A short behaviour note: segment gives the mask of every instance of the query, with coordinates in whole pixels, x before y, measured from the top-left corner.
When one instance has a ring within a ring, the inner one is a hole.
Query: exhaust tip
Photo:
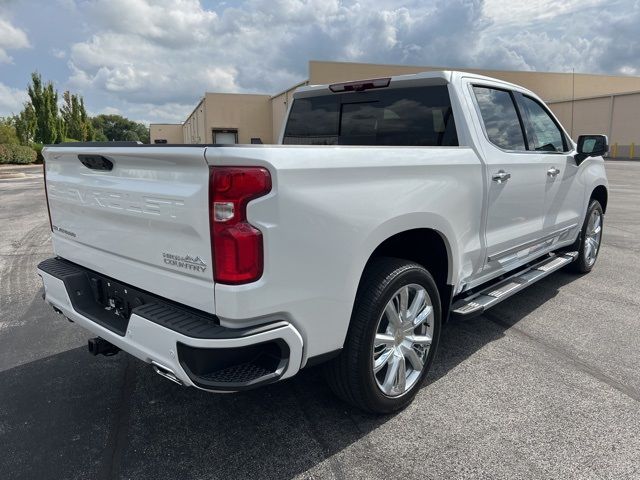
[[[170,369],[159,363],[155,361],[152,361],[152,366],[155,372],[161,376],[179,385],[183,385],[183,382],[179,379],[177,377],[174,372]]]

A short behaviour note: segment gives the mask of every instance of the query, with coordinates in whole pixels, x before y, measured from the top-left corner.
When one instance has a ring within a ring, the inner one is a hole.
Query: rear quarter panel
[[[256,323],[270,317],[289,320],[300,330],[305,342],[305,359],[342,347],[347,330],[357,288],[365,265],[375,248],[388,238],[398,233],[415,228],[433,228],[446,239],[450,256],[449,282],[455,285],[479,268],[482,260],[480,235],[483,194],[481,163],[470,148],[356,147],[265,146],[261,147],[207,148],[206,157],[209,165],[260,165],[270,170],[274,188],[269,195],[251,202],[248,208],[248,219],[264,233],[265,267],[263,277],[257,282],[241,286],[216,285],[216,311],[223,325],[236,326],[252,318]]]

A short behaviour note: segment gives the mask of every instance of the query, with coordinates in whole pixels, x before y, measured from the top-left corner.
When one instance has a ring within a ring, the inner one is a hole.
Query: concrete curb
[[[28,176],[24,173],[16,172],[0,172],[0,180],[6,179],[25,178]]]
[[[37,168],[42,169],[42,164],[26,164],[28,165],[20,164],[0,164],[0,172],[4,170],[16,170],[33,169]]]

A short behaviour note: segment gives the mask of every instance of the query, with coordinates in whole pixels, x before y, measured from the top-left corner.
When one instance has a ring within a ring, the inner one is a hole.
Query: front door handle
[[[553,177],[557,176],[560,172],[560,170],[559,169],[555,167],[551,167],[548,171],[547,169],[547,174],[549,177]]]
[[[510,177],[511,179],[511,174],[503,170],[499,170],[497,173],[493,174],[492,179],[494,181],[500,184],[506,182]]]

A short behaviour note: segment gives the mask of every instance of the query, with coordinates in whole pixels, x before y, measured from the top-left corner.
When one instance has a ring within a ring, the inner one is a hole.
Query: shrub
[[[13,158],[13,154],[8,145],[2,144],[0,144],[0,164],[6,164],[11,163]]]
[[[37,156],[37,158],[36,162],[39,163],[43,163],[44,160],[42,154],[43,144],[39,143],[32,143],[31,146],[36,152]]]
[[[34,163],[37,159],[37,154],[35,150],[30,147],[26,146],[18,145],[11,145],[10,147],[13,151],[13,163],[22,164],[29,164]]]
[[[37,158],[37,154],[35,150],[27,146],[23,146],[14,144],[4,144],[0,146],[0,163],[30,164],[35,162]]]
[[[14,126],[11,118],[6,118],[0,117],[0,144],[18,144],[19,140]]]

